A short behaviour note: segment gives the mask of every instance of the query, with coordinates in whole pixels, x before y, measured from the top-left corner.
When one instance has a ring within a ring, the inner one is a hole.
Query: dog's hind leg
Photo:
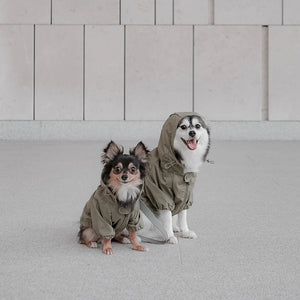
[[[78,234],[79,238],[79,243],[84,244],[90,248],[97,248],[98,246],[97,242],[98,238],[96,233],[95,232],[92,228],[81,228]]]

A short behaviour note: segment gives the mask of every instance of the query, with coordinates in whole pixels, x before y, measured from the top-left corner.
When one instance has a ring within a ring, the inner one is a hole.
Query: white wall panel
[[[36,120],[81,120],[83,117],[83,26],[75,25],[70,26],[66,25],[57,25],[45,26],[41,25],[36,27],[36,71],[35,73],[36,83],[35,87],[36,95],[35,99],[36,103]]]
[[[258,26],[195,26],[195,110],[209,119],[214,120],[261,120],[262,93],[261,77],[262,67],[262,29]]]
[[[33,35],[33,26],[29,25],[1,25],[0,28],[0,120],[31,120],[33,117]]]
[[[126,104],[125,108],[127,120],[163,120],[171,113],[177,111],[192,111],[192,26],[170,26],[166,25],[160,26],[128,26],[126,34]]]
[[[284,0],[283,3],[283,14],[284,12],[283,19],[283,23],[286,24],[296,25],[300,25],[300,1],[298,0]]]
[[[174,0],[174,23],[177,24],[208,24],[209,14],[208,0]]]
[[[50,24],[51,12],[50,13],[51,2],[48,0],[0,0],[0,24]]]
[[[121,3],[121,23],[124,24],[154,24],[154,11],[155,9],[154,4],[154,0],[122,0]]]
[[[86,26],[85,41],[86,41],[85,58],[85,120],[122,120],[124,117],[124,26]]]
[[[279,27],[276,26],[270,27],[269,40],[269,109],[270,120],[300,120],[300,54],[300,26]]]
[[[173,22],[173,0],[156,0],[156,24],[172,24]]]
[[[273,24],[282,24],[282,0],[215,0],[215,24],[227,24],[240,25],[247,24],[256,25],[260,24],[264,25]]]
[[[53,24],[119,24],[119,0],[56,0],[52,0],[52,4]]]

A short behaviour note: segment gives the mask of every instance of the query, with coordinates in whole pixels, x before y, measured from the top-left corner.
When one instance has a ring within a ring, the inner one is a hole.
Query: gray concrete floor
[[[105,144],[92,142],[2,142],[0,149],[0,299],[237,299],[300,299],[300,142],[213,142],[210,158],[216,161],[214,165],[207,164],[201,169],[194,193],[194,204],[189,212],[189,225],[199,235],[197,240],[180,240],[178,245],[147,245],[150,250],[145,253],[132,251],[129,245],[113,244],[114,252],[112,256],[104,256],[99,249],[90,249],[77,243],[76,235],[83,206],[98,185],[101,167],[100,154]],[[126,142],[125,146],[134,146],[134,143]]]

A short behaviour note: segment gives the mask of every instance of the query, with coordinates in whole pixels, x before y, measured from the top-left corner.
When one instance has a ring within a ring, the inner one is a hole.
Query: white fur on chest
[[[181,153],[182,159],[182,163],[184,167],[184,173],[191,172],[195,172],[195,173],[199,172],[200,168],[203,163],[201,157],[203,157],[204,153],[202,153],[201,149],[197,149],[192,152],[193,153],[188,153],[188,151],[191,152],[191,150],[183,151],[185,152]]]
[[[134,200],[138,197],[140,193],[140,189],[139,188],[134,186],[122,185],[117,191],[117,196],[119,201],[124,202],[126,202],[130,200]]]

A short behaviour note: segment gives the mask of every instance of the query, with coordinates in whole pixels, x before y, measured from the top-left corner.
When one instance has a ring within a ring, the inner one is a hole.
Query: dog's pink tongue
[[[189,149],[194,150],[197,148],[197,144],[195,139],[190,139],[192,140],[188,140],[187,143]]]

